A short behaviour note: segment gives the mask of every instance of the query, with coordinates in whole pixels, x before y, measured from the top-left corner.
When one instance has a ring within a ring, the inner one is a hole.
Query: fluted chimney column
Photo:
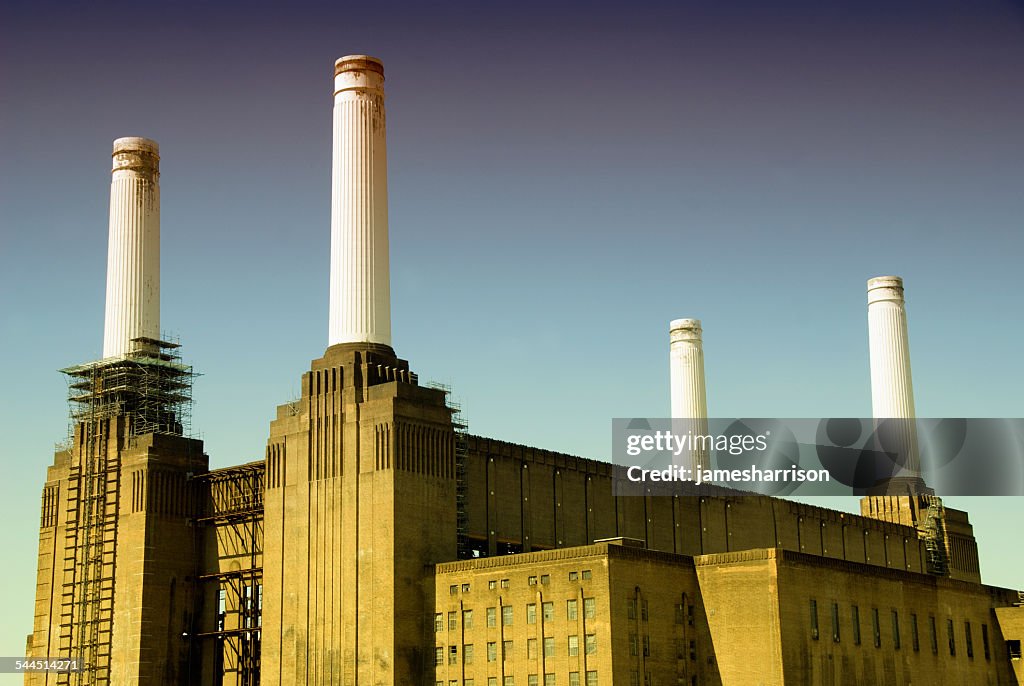
[[[131,340],[138,338],[158,339],[160,335],[160,225],[159,150],[156,141],[138,137],[127,137],[114,140],[109,219],[108,256],[103,357],[121,357],[140,346]]]
[[[897,276],[883,276],[870,279],[867,283],[872,408],[883,449],[896,454],[903,467],[901,476],[920,477],[920,467],[915,415],[903,280]]]
[[[671,410],[675,433],[691,433],[695,435],[707,435],[708,428],[701,321],[696,319],[677,319],[670,322],[670,362]],[[707,451],[698,447],[689,453],[690,466],[705,468],[709,466]]]
[[[344,343],[372,343],[391,346],[386,149],[386,126],[384,102],[384,70],[380,60],[363,55],[350,55],[336,61],[334,88],[332,187],[332,211],[329,345]]]

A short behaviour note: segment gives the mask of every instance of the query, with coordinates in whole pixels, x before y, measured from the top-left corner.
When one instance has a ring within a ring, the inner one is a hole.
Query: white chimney
[[[140,347],[131,340],[143,337],[157,340],[160,336],[160,224],[159,149],[156,141],[138,137],[127,137],[114,140],[109,220],[108,257],[103,357],[120,357]]]
[[[670,322],[670,359],[671,413],[675,433],[708,435],[708,428],[701,321],[696,319],[677,319]],[[698,448],[690,452],[691,467],[709,467],[707,450]]]
[[[919,477],[920,469],[913,394],[903,280],[896,276],[880,276],[867,281],[870,362],[873,417],[880,426],[886,427],[880,438],[885,449],[897,453],[903,465],[901,476]],[[905,420],[909,421],[881,422],[888,419]]]
[[[344,343],[374,343],[391,346],[386,149],[386,125],[384,103],[384,72],[381,60],[363,55],[350,55],[340,59],[335,63],[333,130],[331,261],[329,345]]]

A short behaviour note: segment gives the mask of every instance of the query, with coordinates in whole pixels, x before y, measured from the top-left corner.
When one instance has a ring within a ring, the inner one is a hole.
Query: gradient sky
[[[685,3],[272,3],[89,3],[5,2],[0,12],[0,331],[5,363],[0,395],[2,544],[7,562],[0,573],[0,655],[20,654],[30,628],[40,492],[54,444],[66,435],[66,384],[57,369],[101,354],[111,140],[132,134],[158,139],[162,155],[163,328],[181,337],[184,355],[198,370],[193,424],[217,467],[261,458],[274,407],[298,395],[300,375],[327,345],[332,63],[343,54],[368,53],[384,60],[387,76],[394,348],[422,378],[451,383],[475,433],[601,459],[609,457],[610,417],[668,414],[668,320],[694,316],[704,321],[708,403],[712,416],[869,416],[865,280],[892,272],[906,279],[916,399],[919,416],[1024,416],[1021,297],[1024,286],[1024,4],[1018,1],[873,0]],[[1024,588],[1023,500],[950,498],[948,504],[969,509],[981,549],[983,577],[989,583]],[[852,511],[856,500],[828,503]]]

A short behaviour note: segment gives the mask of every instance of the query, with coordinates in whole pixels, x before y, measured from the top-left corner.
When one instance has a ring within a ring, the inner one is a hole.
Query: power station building
[[[262,460],[212,471],[201,442],[187,436],[192,372],[159,328],[159,149],[153,140],[123,137],[114,142],[103,359],[63,370],[70,380],[73,434],[67,448],[56,452],[43,489],[35,615],[25,654],[81,658],[81,672],[27,674],[25,684],[571,686],[1024,684],[1020,651],[1024,619],[1019,592],[981,584],[975,540],[966,513],[948,508],[915,481],[916,464],[908,463],[897,494],[870,496],[858,516],[764,496],[615,496],[611,464],[469,434],[445,389],[419,385],[417,376],[391,346],[383,65],[378,59],[355,54],[335,64],[329,342],[302,377],[301,398],[278,407]],[[875,416],[914,418],[902,280],[885,276],[868,283],[872,389]],[[700,321],[673,321],[670,338],[673,416],[707,423]],[[915,435],[902,438],[916,455]]]

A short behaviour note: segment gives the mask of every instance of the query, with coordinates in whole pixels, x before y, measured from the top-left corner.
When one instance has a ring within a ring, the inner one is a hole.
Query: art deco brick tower
[[[26,684],[91,684],[187,683],[189,643],[181,637],[190,624],[193,604],[191,579],[195,566],[189,475],[208,468],[201,442],[183,436],[191,390],[191,368],[180,363],[174,345],[159,340],[159,149],[153,140],[131,137],[114,141],[103,359],[63,370],[69,378],[73,435],[69,445],[56,453],[44,485],[34,626],[27,642],[26,655],[81,657],[84,669],[77,674],[27,673]]]
[[[455,558],[457,545],[454,441],[451,414],[442,391],[419,387],[415,376],[391,348],[383,63],[375,58],[355,54],[338,60],[335,66],[331,284],[329,348],[303,377],[301,400],[279,408],[268,439],[265,523],[262,684],[420,684],[428,656],[423,654],[424,618],[432,612],[433,580],[426,565]]]

